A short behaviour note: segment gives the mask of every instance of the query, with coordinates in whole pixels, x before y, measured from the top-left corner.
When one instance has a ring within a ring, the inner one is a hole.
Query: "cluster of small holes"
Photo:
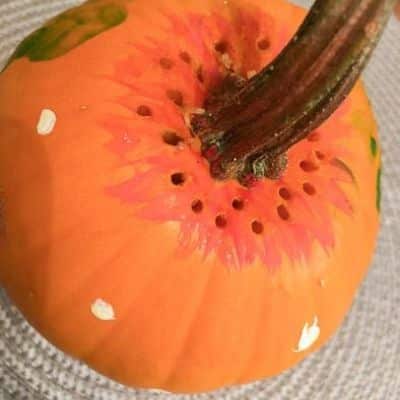
[[[179,145],[179,143],[183,142],[183,138],[178,135],[174,132],[172,132],[168,131],[163,134],[163,142],[171,146],[175,146]]]
[[[178,146],[184,139],[174,132],[165,132],[162,137],[164,142],[171,146]],[[166,93],[167,97],[179,107],[183,107],[183,96],[181,92],[177,90],[169,89]],[[185,174],[178,172],[171,175],[171,181],[174,186],[182,186],[186,180]],[[291,218],[286,205],[282,204],[277,207],[277,214],[283,221],[287,221]],[[228,223],[226,215],[220,214],[215,217],[215,226],[220,229],[225,229]],[[254,234],[261,235],[264,231],[264,226],[262,222],[258,220],[254,220],[251,224],[251,229]],[[229,44],[226,41],[222,40],[215,44],[214,48],[217,53],[226,54],[229,48]],[[192,212],[198,214],[202,213],[205,204],[199,199],[194,199],[191,205]],[[163,56],[159,61],[160,67],[166,70],[171,70],[175,65],[174,61]],[[311,161],[305,160],[300,163],[300,167],[306,172],[311,172],[319,168]],[[152,115],[152,111],[147,105],[140,105],[137,109],[137,114],[144,117],[148,117]],[[269,49],[271,44],[267,38],[263,38],[257,42],[257,46],[260,51],[264,51]],[[235,198],[232,202],[232,209],[239,211],[244,209],[245,204],[243,200],[239,198]],[[282,199],[287,201],[291,199],[292,194],[285,186],[279,189],[279,194]],[[303,190],[306,194],[311,196],[316,194],[316,189],[311,184],[307,182],[303,184]],[[180,59],[187,64],[191,64],[191,57],[186,51],[182,51],[179,55]],[[201,66],[196,70],[196,76],[199,82],[203,83],[204,79],[203,70]],[[318,132],[313,132],[308,137],[309,141],[314,142],[319,140],[319,136]],[[323,153],[316,150],[315,154],[318,160],[323,160],[325,157]]]
[[[172,101],[178,106],[180,107],[183,106],[183,96],[181,92],[177,90],[169,89],[166,93],[167,97]]]
[[[254,220],[251,224],[251,229],[254,234],[258,235],[262,235],[264,232],[264,224],[258,220]],[[288,221],[290,218],[290,214],[287,208],[284,204],[277,207],[277,213],[280,218],[284,221]],[[215,217],[215,226],[220,229],[226,228],[228,224],[228,221],[225,215],[220,214]],[[202,201],[198,199],[192,201],[191,207],[192,211],[196,214],[200,214],[204,209],[204,205]],[[244,201],[239,198],[235,198],[232,202],[232,206],[234,210],[240,211],[244,209]],[[316,192],[315,188],[309,183],[305,183],[303,186],[304,192],[311,196],[315,194]],[[288,200],[291,198],[291,194],[287,188],[281,188],[279,192],[280,195],[283,199]],[[177,173],[172,176],[179,175],[179,179],[177,179],[175,184],[181,184],[183,183],[181,174]]]
[[[150,107],[149,107],[145,105],[139,105],[136,110],[137,114],[144,117],[148,117],[152,115],[152,111],[151,111]]]
[[[186,178],[184,174],[180,172],[178,172],[171,175],[171,181],[173,185],[178,186],[182,186],[185,182]]]
[[[163,135],[163,141],[170,146],[176,146],[184,140],[174,132],[165,132]],[[166,93],[167,97],[178,106],[183,106],[183,96],[181,92],[177,90],[169,89]],[[186,178],[183,173],[178,172],[171,175],[171,181],[174,186],[182,186],[185,182]],[[215,226],[220,229],[225,229],[228,223],[226,215],[218,214],[215,219]],[[251,228],[254,234],[261,235],[264,231],[264,224],[258,220],[254,220],[251,224]],[[228,50],[229,45],[226,41],[221,40],[214,45],[215,51],[224,55]],[[281,204],[277,209],[278,216],[285,221],[290,220],[290,215],[288,210],[285,205]],[[300,167],[306,172],[314,171],[319,168],[311,161],[305,160],[300,163]],[[203,211],[204,205],[201,200],[197,199],[191,203],[191,208],[194,213],[199,214]],[[161,67],[166,70],[170,70],[174,67],[174,63],[171,59],[162,57],[159,61]],[[257,42],[257,46],[259,50],[264,51],[270,49],[270,42],[266,37]],[[152,111],[148,106],[142,105],[137,108],[137,114],[144,116],[152,116]],[[244,200],[237,198],[232,201],[232,208],[239,211],[244,210]],[[287,188],[283,187],[279,190],[279,194],[282,199],[287,201],[291,199],[292,195]],[[315,188],[309,183],[304,183],[303,188],[304,192],[309,195],[314,195],[316,192]],[[191,64],[191,57],[187,52],[183,51],[179,54],[180,59],[187,64]],[[197,79],[202,83],[204,82],[204,77],[201,65],[196,72]],[[315,141],[319,140],[319,135],[316,131],[308,136],[308,141]],[[321,152],[316,152],[316,157],[321,160],[325,157]]]
[[[264,224],[258,220],[254,220],[251,224],[251,229],[254,234],[258,235],[262,235],[264,232]],[[291,218],[288,210],[284,204],[277,207],[277,214],[283,221],[287,221]],[[228,221],[225,215],[220,214],[215,217],[215,226],[219,229],[223,229],[227,227]],[[204,208],[204,204],[200,199],[196,199],[192,201],[191,207],[192,211],[196,214],[200,214]],[[237,211],[243,210],[244,206],[244,200],[237,198],[232,201],[232,207]],[[310,195],[315,195],[315,188],[311,184],[305,183],[303,187],[305,192]],[[175,175],[176,182],[180,182],[175,184],[182,184],[184,180],[181,173],[178,173],[171,176],[171,180]],[[286,195],[283,196],[287,197]]]

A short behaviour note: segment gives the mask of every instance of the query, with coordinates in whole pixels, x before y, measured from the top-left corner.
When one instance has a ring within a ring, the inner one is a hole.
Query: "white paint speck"
[[[320,328],[318,324],[318,319],[316,316],[311,326],[309,326],[308,322],[305,324],[302,330],[301,336],[296,349],[293,351],[297,352],[301,352],[306,350],[310,348],[318,339],[320,335]]]
[[[49,109],[43,109],[41,112],[38,124],[37,125],[37,132],[39,135],[43,135],[43,136],[51,134],[55,126],[57,119],[55,112]]]
[[[115,313],[113,308],[112,305],[101,299],[97,299],[91,306],[91,311],[94,316],[100,320],[104,321],[108,321],[115,320]]]

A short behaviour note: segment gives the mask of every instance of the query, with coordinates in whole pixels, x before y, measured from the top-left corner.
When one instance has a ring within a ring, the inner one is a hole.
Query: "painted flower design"
[[[218,182],[210,177],[208,163],[200,156],[199,141],[191,134],[186,118],[191,111],[200,112],[206,94],[222,80],[228,69],[244,77],[250,77],[277,54],[293,34],[275,26],[268,15],[258,16],[261,11],[250,7],[245,11],[237,9],[231,15],[224,17],[216,13],[209,16],[192,14],[184,18],[165,14],[164,40],[144,37],[140,45],[132,46],[132,52],[117,64],[112,79],[126,88],[126,96],[113,100],[130,113],[129,117],[107,115],[102,122],[112,137],[107,147],[117,155],[122,168],[130,167],[132,174],[127,180],[106,189],[108,193],[123,202],[131,204],[136,215],[159,223],[174,222],[179,224],[179,251],[183,253],[199,251],[206,257],[214,253],[228,266],[239,267],[249,265],[259,258],[270,268],[279,267],[283,256],[296,261],[307,260],[315,241],[328,251],[335,245],[331,214],[333,209],[351,215],[352,207],[344,192],[344,185],[354,186],[354,177],[348,165],[352,157],[345,149],[346,122],[342,118],[346,103],[337,111],[335,116],[288,152],[288,168],[280,179],[259,181],[248,189],[235,181]]]

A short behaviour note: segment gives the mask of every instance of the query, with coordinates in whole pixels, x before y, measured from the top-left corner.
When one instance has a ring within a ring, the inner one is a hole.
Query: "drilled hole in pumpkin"
[[[257,45],[260,50],[264,51],[270,48],[270,42],[267,38],[263,38],[265,39],[260,40]]]
[[[259,221],[256,220],[252,222],[252,231],[256,234],[262,234],[264,230],[264,228],[263,224]]]
[[[201,66],[200,66],[197,71],[196,75],[199,82],[204,83],[204,79],[203,70]]]
[[[174,64],[174,63],[171,59],[162,57],[159,62],[161,67],[164,69],[169,70],[173,68]]]
[[[310,133],[307,138],[308,140],[308,141],[312,142],[316,142],[320,140],[320,135],[319,133],[314,131],[315,132]]]
[[[201,213],[204,207],[202,201],[197,199],[193,201],[191,207],[193,212],[197,214]]]
[[[171,181],[173,185],[179,186],[183,185],[186,179],[184,174],[179,172],[180,173],[175,173],[171,175]]]
[[[244,206],[244,201],[241,199],[234,199],[232,202],[232,206],[235,210],[239,210],[237,211],[243,210]]]
[[[316,194],[316,190],[314,186],[311,184],[306,182],[306,183],[303,184],[303,191],[307,194],[311,196],[315,195]]]
[[[176,105],[181,107],[183,104],[183,96],[181,92],[177,90],[167,90],[167,92],[166,93],[168,98],[176,104]]]
[[[174,132],[165,132],[163,135],[163,141],[167,144],[172,146],[176,146],[183,141],[183,138],[182,138]]]
[[[184,51],[179,54],[179,55],[182,61],[183,61],[188,64],[192,63],[191,62],[191,58],[189,54],[186,52]]]
[[[291,195],[290,191],[287,188],[283,187],[281,189],[280,187],[279,193],[280,197],[285,200],[290,200],[292,196]]]
[[[228,50],[228,43],[226,41],[222,40],[218,42],[217,42],[214,47],[216,51],[222,54],[227,52]]]
[[[151,116],[152,115],[152,111],[151,110],[148,106],[144,105],[139,105],[141,106],[138,106],[136,111],[138,115],[145,117]]]
[[[312,161],[306,160],[304,160],[300,162],[300,168],[305,172],[312,172],[318,170],[318,166],[314,163]]]
[[[323,160],[325,159],[325,154],[320,151],[316,150],[318,151],[315,151],[315,154],[318,159],[322,161]]]
[[[225,216],[223,215],[218,215],[215,220],[215,226],[221,229],[225,228],[227,225],[227,220]]]
[[[277,209],[277,212],[280,218],[285,221],[289,220],[290,216],[288,209],[283,205],[279,205]]]

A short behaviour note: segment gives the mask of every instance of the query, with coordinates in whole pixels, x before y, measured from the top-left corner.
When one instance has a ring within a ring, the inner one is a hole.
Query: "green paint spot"
[[[377,142],[375,138],[371,136],[370,139],[370,149],[373,156],[373,157],[377,157],[376,156],[378,152],[378,147]]]
[[[380,167],[377,174],[376,187],[376,206],[378,210],[379,212],[381,208],[381,179],[382,171]]]
[[[41,61],[50,60],[62,56],[86,41],[122,23],[127,18],[127,12],[124,3],[130,0],[90,0],[83,5],[70,10],[56,17],[50,21],[44,26],[26,38],[18,47],[8,63],[9,66],[15,59],[27,57],[32,61]]]
[[[126,11],[122,8],[118,6],[114,6],[110,5],[112,6],[108,6],[102,7],[99,11],[99,18],[102,23],[106,26],[108,27],[112,27],[118,25],[124,21],[126,17]]]

